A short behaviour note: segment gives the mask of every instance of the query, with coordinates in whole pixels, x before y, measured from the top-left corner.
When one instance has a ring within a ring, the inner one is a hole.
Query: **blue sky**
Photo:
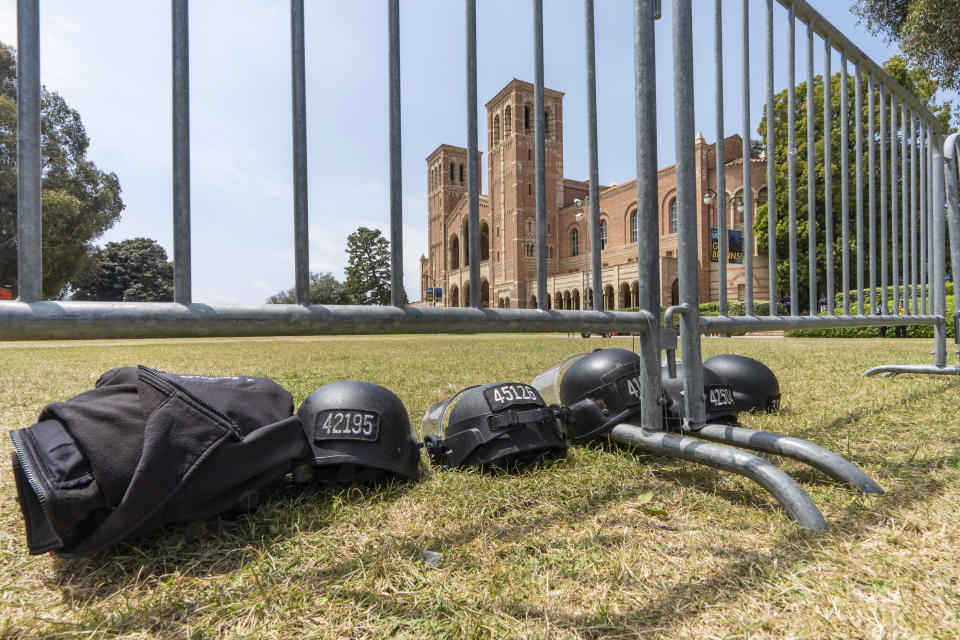
[[[292,164],[290,98],[289,3],[282,0],[195,0],[190,8],[193,300],[208,303],[262,303],[271,293],[293,286]],[[172,254],[170,2],[155,0],[41,0],[41,80],[81,113],[91,142],[88,157],[120,178],[126,207],[121,220],[100,242],[143,236],[156,239]],[[386,1],[326,2],[306,0],[306,58],[311,270],[344,275],[346,236],[359,226],[389,229]],[[404,271],[411,300],[419,298],[418,258],[426,249],[426,156],[440,143],[466,146],[464,4],[447,0],[405,0],[401,2],[401,64],[403,143]],[[596,0],[600,182],[608,185],[632,179],[635,161],[632,8],[631,0]],[[588,175],[583,4],[578,0],[547,0],[544,4],[545,84],[564,93],[565,176],[582,180]],[[514,77],[533,81],[531,2],[478,0],[478,86],[480,149],[486,153],[484,103]],[[697,126],[711,142],[715,139],[712,1],[694,0]],[[664,16],[657,26],[659,165],[673,162],[670,0],[663,0]],[[740,133],[740,0],[724,0],[725,134]],[[849,11],[850,0],[811,3],[879,63],[897,51],[865,30]],[[751,135],[755,134],[764,101],[764,1],[751,0]],[[776,90],[786,84],[786,12],[776,3]],[[16,1],[0,0],[0,41],[16,45]],[[797,81],[806,79],[805,27],[797,30]],[[823,72],[823,44],[816,39],[814,70]],[[486,169],[481,167],[482,192],[487,192]],[[960,103],[956,93],[942,97]]]

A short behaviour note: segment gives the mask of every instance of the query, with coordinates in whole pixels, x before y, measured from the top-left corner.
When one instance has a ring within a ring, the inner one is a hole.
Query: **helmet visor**
[[[537,375],[532,382],[532,386],[538,391],[547,405],[559,404],[559,389],[560,381],[564,372],[568,368],[574,363],[588,354],[582,353],[570,357],[554,367],[543,372]]]
[[[428,435],[435,435],[442,439],[444,430],[443,427],[444,419],[447,414],[447,410],[455,404],[455,400],[470,389],[476,388],[479,385],[475,385],[466,388],[449,397],[443,399],[435,403],[427,410],[422,419],[420,427],[420,434],[421,438]]]

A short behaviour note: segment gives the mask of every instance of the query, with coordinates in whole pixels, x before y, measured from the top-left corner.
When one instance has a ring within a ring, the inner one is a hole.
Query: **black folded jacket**
[[[291,460],[305,455],[309,449],[293,407],[291,394],[267,378],[241,376],[220,378],[170,374],[143,367],[122,367],[105,372],[94,388],[67,401],[48,404],[32,427],[9,432],[14,443],[13,468],[31,554],[53,551],[64,557],[82,556],[143,534],[162,524],[200,519],[233,510],[242,510],[251,500],[255,491],[288,473]]]

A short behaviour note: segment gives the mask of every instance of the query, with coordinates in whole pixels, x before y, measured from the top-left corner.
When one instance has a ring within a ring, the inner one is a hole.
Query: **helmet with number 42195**
[[[310,394],[300,407],[298,412],[305,435],[310,445],[312,457],[294,462],[294,478],[301,483],[314,477],[339,484],[370,483],[387,480],[394,477],[416,479],[419,475],[419,444],[414,435],[407,412],[400,399],[388,389],[372,383],[360,381],[344,381],[324,385]]]

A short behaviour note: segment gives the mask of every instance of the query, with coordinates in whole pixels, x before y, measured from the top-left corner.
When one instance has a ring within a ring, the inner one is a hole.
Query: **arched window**
[[[530,121],[530,109],[529,105],[524,107],[524,126],[525,130],[529,130],[531,128]]]
[[[459,168],[459,179],[460,183],[464,183],[464,165],[460,163]]]
[[[740,210],[744,203],[742,199],[743,193],[741,190],[731,200],[731,207],[732,223],[731,228],[742,230],[744,227],[744,212]]]
[[[481,261],[485,261],[489,260],[489,247],[490,243],[489,234],[489,228],[486,222],[483,222],[480,226],[480,257]]]
[[[678,233],[677,208],[677,203],[676,198],[671,200],[669,207],[669,233]]]
[[[505,109],[504,116],[504,136],[506,137],[511,135],[512,131],[512,109],[510,105],[507,105]]]
[[[551,127],[550,124],[550,113],[551,113],[549,109],[545,109],[544,114],[544,134],[545,136],[550,134]]]
[[[455,180],[455,164],[451,162],[449,165],[450,173],[450,179],[451,181]]]
[[[493,144],[495,145],[499,144],[500,138],[500,119],[499,115],[495,115],[493,123]]]
[[[571,257],[579,256],[579,248],[578,244],[579,238],[579,232],[577,228],[573,228],[570,234],[570,253]]]
[[[638,216],[637,211],[633,211],[630,216],[631,242],[635,243],[638,242]]]
[[[607,224],[606,220],[601,220],[599,229],[600,231],[600,246],[601,250],[605,249],[607,244]]]
[[[459,240],[457,236],[454,234],[450,241],[449,258],[448,269],[457,269],[460,265],[460,259]]]

